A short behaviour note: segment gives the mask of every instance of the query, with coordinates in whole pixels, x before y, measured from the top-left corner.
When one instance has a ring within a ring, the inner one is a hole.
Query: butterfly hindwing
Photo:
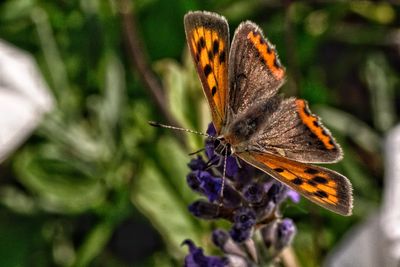
[[[277,53],[273,45],[264,38],[261,29],[254,23],[248,21],[240,24],[235,33],[233,39],[230,54],[229,77],[229,111],[233,112],[233,116],[243,113],[256,104],[262,102],[276,94],[279,88],[284,81],[285,71],[279,60]]]
[[[185,15],[184,21],[186,36],[189,48],[197,69],[198,74],[201,80],[203,86],[203,90],[210,106],[214,125],[219,133],[224,122],[226,106],[228,86],[228,71],[229,49],[229,30],[227,21],[221,16],[214,13],[206,12],[191,12]]]
[[[267,153],[255,152],[244,152],[237,155],[248,163],[262,170],[301,194],[308,199],[323,207],[342,215],[351,215],[352,205],[353,200],[351,192],[352,192],[351,184],[346,177],[334,171],[321,167],[294,161],[282,157]]]
[[[246,144],[249,148],[281,155],[294,160],[306,163],[329,163],[336,162],[342,158],[342,150],[331,135],[328,129],[323,126],[319,118],[315,115],[311,113],[305,100],[292,98],[281,100],[278,107],[272,112],[260,120],[262,125],[257,128],[261,129],[251,137]],[[268,101],[265,105],[272,106]]]

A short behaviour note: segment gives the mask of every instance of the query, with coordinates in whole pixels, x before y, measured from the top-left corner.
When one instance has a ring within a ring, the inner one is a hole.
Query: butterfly
[[[202,11],[188,12],[184,18],[184,24],[187,42],[210,109],[218,140],[233,155],[273,177],[313,202],[327,209],[342,215],[350,215],[352,211],[352,185],[346,177],[332,170],[310,164],[314,163],[334,163],[343,158],[342,150],[317,116],[311,113],[306,100],[293,98],[284,98],[277,94],[285,78],[285,68],[281,65],[275,47],[264,37],[261,29],[251,21],[242,22],[235,31],[231,45],[227,20],[218,14]]]

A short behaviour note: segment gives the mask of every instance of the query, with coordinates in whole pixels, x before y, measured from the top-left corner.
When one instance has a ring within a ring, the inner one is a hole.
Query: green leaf
[[[183,151],[181,147],[175,140],[170,137],[164,137],[159,140],[158,144],[157,149],[159,156],[159,164],[160,168],[164,171],[168,178],[168,182],[170,182],[175,191],[175,194],[179,195],[186,204],[194,200],[194,195],[188,186],[186,182],[186,177],[189,172],[188,164],[191,158],[189,157],[187,152]]]
[[[189,238],[200,244],[200,235],[202,231],[201,227],[189,213],[187,209],[188,203],[185,203],[180,195],[176,193],[176,188],[171,184],[167,182],[168,177],[163,176],[157,168],[155,162],[151,160],[147,160],[144,164],[143,169],[134,179],[134,185],[131,196],[132,201],[138,209],[142,211],[150,220],[154,226],[158,230],[165,240],[169,252],[176,257],[183,257],[184,251],[180,246],[183,240]],[[170,161],[169,164],[173,165],[178,163]],[[184,185],[184,176],[180,176]],[[173,174],[179,176],[179,172]]]
[[[29,266],[47,266],[46,259],[43,255],[39,253],[40,248],[45,245],[41,236],[41,226],[37,220],[27,217],[15,216],[3,212],[3,209],[0,213],[0,266],[16,267],[25,266],[32,260],[35,260],[34,264]],[[39,257],[35,257],[31,254],[36,252]]]
[[[88,266],[89,263],[101,252],[113,233],[114,227],[113,223],[107,221],[103,221],[94,227],[91,231],[87,236],[82,246],[79,250],[75,262],[72,266],[75,267]]]
[[[394,99],[395,99],[395,82],[397,78],[397,75],[393,73],[386,59],[382,53],[376,53],[378,54],[373,54],[368,57],[363,75],[368,87],[370,93],[371,99],[372,114],[375,127],[383,132],[388,130],[393,127],[396,121],[396,107]]]
[[[125,73],[122,65],[119,59],[112,53],[107,55],[106,59],[105,78],[105,84],[103,100],[100,107],[99,105],[100,110],[98,110],[100,118],[100,124],[103,131],[108,131],[115,130],[117,124],[120,120],[123,109],[124,100],[125,94]]]
[[[38,204],[45,210],[53,212],[68,214],[81,212],[98,205],[103,202],[106,196],[106,191],[100,179],[94,179],[88,176],[70,161],[66,158],[46,156],[46,148],[38,146],[26,149],[18,155],[15,161],[15,169],[17,173],[19,181],[30,190],[36,194],[38,199]],[[92,171],[87,170],[88,174]]]
[[[20,19],[29,15],[29,13],[35,5],[35,1],[31,0],[15,0],[13,1],[6,1],[3,6],[1,11],[0,16],[2,23]]]

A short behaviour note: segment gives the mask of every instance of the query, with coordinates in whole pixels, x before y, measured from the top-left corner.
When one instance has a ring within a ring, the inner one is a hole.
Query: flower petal
[[[205,256],[202,248],[198,247],[190,240],[186,240],[181,244],[189,246],[189,253],[185,258],[184,262],[185,262],[184,266],[187,267],[221,267],[228,266],[228,262],[227,258],[220,257],[214,256]]]

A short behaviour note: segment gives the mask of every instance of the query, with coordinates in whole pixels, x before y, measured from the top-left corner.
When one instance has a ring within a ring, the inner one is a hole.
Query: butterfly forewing
[[[242,22],[239,26],[234,35],[230,52],[229,75],[229,82],[230,86],[229,97],[229,108],[234,117],[247,111],[252,106],[256,105],[275,95],[284,80],[285,71],[279,60],[277,53],[273,45],[264,38],[261,30],[258,26],[251,22]]]
[[[351,215],[352,205],[352,193],[351,185],[346,177],[338,173],[328,169],[294,161],[275,155],[267,153],[255,152],[245,152],[237,154],[239,157],[248,163],[264,171],[285,184],[296,191],[300,193],[305,197],[319,205],[342,215]]]
[[[188,44],[200,78],[203,86],[203,90],[206,96],[211,109],[212,117],[214,125],[219,133],[224,121],[226,108],[228,84],[228,74],[229,40],[229,31],[227,21],[222,17],[216,14],[207,12],[190,12],[185,16],[184,21],[186,35]]]

